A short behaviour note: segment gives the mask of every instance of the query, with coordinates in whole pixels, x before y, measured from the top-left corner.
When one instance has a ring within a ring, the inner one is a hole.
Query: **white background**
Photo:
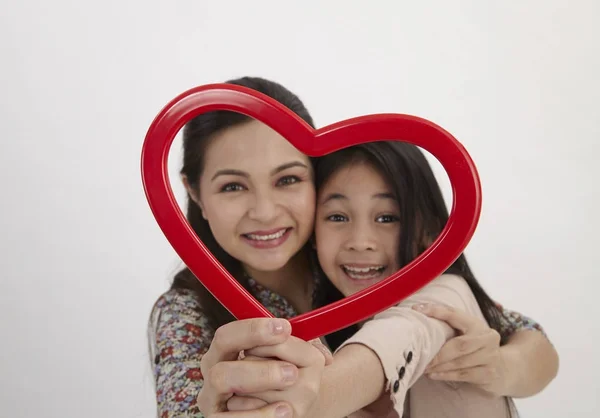
[[[105,0],[100,2],[27,0],[2,2],[0,21],[1,172],[0,263],[0,417],[152,417],[156,411],[146,341],[146,323],[152,303],[165,290],[180,263],[151,216],[142,188],[139,165],[142,140],[153,117],[171,98],[193,86],[245,75],[257,75],[277,80],[300,95],[320,126],[361,114],[379,112],[411,113],[434,121],[453,133],[468,149],[479,168],[484,192],[484,208],[480,226],[467,252],[477,275],[495,299],[542,322],[559,352],[562,365],[558,377],[541,395],[518,402],[523,417],[595,416],[600,413],[597,346],[599,342],[596,253],[600,223],[598,219],[600,62],[599,2],[591,1],[459,2],[361,1],[179,1]],[[173,158],[178,170],[178,141]]]

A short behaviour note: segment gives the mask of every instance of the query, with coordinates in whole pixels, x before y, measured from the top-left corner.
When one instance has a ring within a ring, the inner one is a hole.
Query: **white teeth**
[[[282,237],[285,233],[287,229],[283,229],[278,232],[273,234],[267,235],[262,235],[246,234],[245,236],[249,238],[249,239],[262,241],[273,240]]]
[[[379,277],[384,270],[385,270],[385,266],[372,266],[363,268],[346,266],[342,265],[342,269],[344,270],[347,275],[353,279],[370,279],[374,278]]]
[[[346,266],[342,266],[345,270],[353,272],[362,273],[367,273],[374,270],[380,270],[384,268],[384,266],[374,266],[361,268],[355,267]]]

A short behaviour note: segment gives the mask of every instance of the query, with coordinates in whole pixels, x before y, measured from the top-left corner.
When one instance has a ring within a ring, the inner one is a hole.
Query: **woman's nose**
[[[258,221],[262,223],[267,223],[275,218],[277,214],[277,204],[274,200],[272,194],[265,192],[260,192],[262,193],[257,193],[254,197],[253,203],[249,209],[248,214],[249,218]]]

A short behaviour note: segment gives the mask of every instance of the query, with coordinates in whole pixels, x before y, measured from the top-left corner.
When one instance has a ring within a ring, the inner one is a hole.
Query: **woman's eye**
[[[286,186],[294,184],[300,181],[300,179],[296,176],[286,176],[279,179],[279,181],[277,183],[278,186]]]
[[[347,218],[344,216],[339,214],[335,214],[327,217],[327,220],[333,222],[343,222],[347,221]]]
[[[396,222],[399,220],[397,216],[393,215],[382,215],[377,218],[376,221],[382,223],[389,223]]]
[[[221,192],[230,192],[241,191],[244,189],[243,188],[240,184],[236,183],[230,183],[225,185],[221,188]]]

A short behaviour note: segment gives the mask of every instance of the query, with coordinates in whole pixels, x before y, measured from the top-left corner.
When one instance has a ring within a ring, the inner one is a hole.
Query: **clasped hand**
[[[258,417],[295,418],[311,416],[317,403],[323,370],[333,359],[328,349],[318,340],[307,342],[292,336],[290,323],[282,319],[271,319],[260,318],[232,322],[221,327],[216,331],[211,346],[201,361],[201,369],[204,379],[204,384],[197,398],[197,405],[206,418]]]

